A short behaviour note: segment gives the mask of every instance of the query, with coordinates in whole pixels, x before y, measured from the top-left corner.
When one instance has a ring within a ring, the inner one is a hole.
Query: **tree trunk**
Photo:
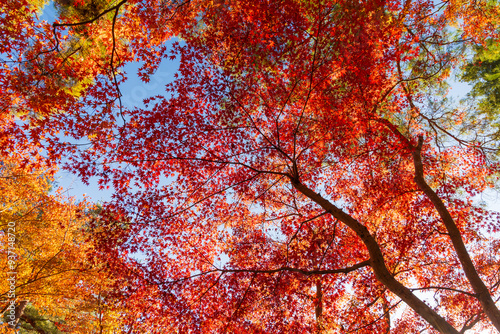
[[[443,202],[430,186],[426,182],[424,178],[423,165],[421,158],[421,150],[423,142],[423,137],[419,136],[418,144],[413,153],[413,157],[415,169],[415,175],[414,180],[418,186],[431,201],[438,212],[448,232],[454,248],[463,268],[465,274],[475,293],[475,297],[477,298],[486,314],[496,329],[500,332],[500,311],[495,304],[488,289],[478,274],[462,239],[460,231]]]
[[[315,314],[316,322],[318,330],[318,334],[323,332],[323,299],[322,286],[321,277],[316,283],[316,288],[315,309]]]
[[[20,301],[18,305],[13,304],[14,306],[14,312],[9,312],[11,307],[7,307],[6,311],[4,312],[8,312],[12,314],[11,315],[7,315],[8,322],[8,327],[12,329],[15,329],[20,319],[23,314],[28,302],[27,300],[22,300],[24,301]]]
[[[400,298],[418,314],[424,318],[430,325],[443,334],[458,334],[459,332],[431,308],[418,298],[407,288],[394,278],[385,265],[385,261],[381,250],[376,240],[369,232],[367,228],[355,219],[338,208],[333,204],[301,183],[296,179],[291,179],[292,184],[296,190],[312,200],[337,219],[341,221],[352,230],[353,230],[366,246],[370,255],[370,264],[378,280],[392,292]]]

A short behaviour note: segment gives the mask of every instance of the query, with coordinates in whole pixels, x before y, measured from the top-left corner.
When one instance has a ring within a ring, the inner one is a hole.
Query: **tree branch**
[[[301,193],[319,205],[337,219],[341,221],[353,231],[364,243],[370,255],[370,264],[375,274],[376,278],[392,292],[400,298],[437,330],[442,333],[451,334],[456,334],[460,333],[443,318],[416,296],[406,287],[396,280],[386,267],[384,257],[380,247],[375,239],[370,233],[366,227],[351,216],[347,214],[326,199],[303,184],[296,178],[291,180],[292,185]]]
[[[462,265],[465,274],[475,293],[476,297],[481,304],[484,311],[497,330],[500,330],[500,312],[494,302],[488,289],[477,272],[466,248],[459,229],[440,197],[436,193],[426,182],[424,176],[423,161],[422,163],[421,152],[423,144],[423,137],[419,135],[418,143],[413,152],[413,156],[415,172],[414,181],[432,203],[434,207],[438,212],[451,240],[456,253]]]

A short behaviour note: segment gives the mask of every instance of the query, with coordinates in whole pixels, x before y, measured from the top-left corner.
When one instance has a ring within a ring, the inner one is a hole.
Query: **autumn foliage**
[[[499,8],[495,1],[449,1],[441,3],[423,0],[315,1],[298,0],[270,1],[125,1],[117,2],[58,2],[60,17],[55,23],[40,22],[33,15],[11,22],[2,14],[2,30],[17,31],[21,38],[5,37],[2,55],[6,60],[2,69],[2,151],[41,150],[49,163],[59,162],[86,180],[95,176],[103,187],[112,187],[116,192],[92,226],[98,247],[92,255],[105,260],[122,285],[115,285],[113,297],[126,307],[126,330],[132,333],[405,333],[500,330],[500,312],[495,301],[499,298],[498,215],[477,203],[477,197],[498,184],[497,141],[479,120],[481,113],[448,103],[446,80],[466,62],[467,49],[497,39]],[[175,59],[179,65],[174,81],[165,83],[165,91],[144,101],[145,107],[123,105],[121,86],[127,79],[127,63],[140,62],[138,77],[147,83],[160,65]],[[30,28],[35,38],[21,35]]]
[[[2,294],[2,313],[8,322],[13,321],[23,328],[40,332],[43,322],[52,322],[58,330],[67,333],[108,333],[120,328],[118,307],[108,301],[114,281],[102,262],[97,262],[92,257],[94,244],[91,239],[90,227],[93,207],[85,202],[75,203],[69,200],[61,193],[62,189],[49,193],[53,179],[53,170],[36,170],[20,167],[18,159],[11,157],[2,159],[0,171],[0,185],[1,197],[0,215],[2,252],[0,254],[2,272],[0,286]],[[17,319],[6,318],[5,314],[12,300],[21,311],[16,313]],[[43,320],[42,324],[24,311],[27,307],[36,309]]]

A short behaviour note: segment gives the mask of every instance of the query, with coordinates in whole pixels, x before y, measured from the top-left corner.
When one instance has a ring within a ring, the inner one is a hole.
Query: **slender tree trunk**
[[[323,332],[323,301],[322,282],[320,277],[316,283],[315,313],[315,317],[318,330],[318,334]]]
[[[413,153],[413,157],[415,169],[415,175],[414,180],[419,187],[431,201],[438,212],[448,232],[454,248],[463,268],[465,274],[475,293],[475,297],[477,298],[486,314],[496,329],[500,332],[500,311],[495,304],[488,289],[477,272],[463,241],[460,231],[454,221],[446,207],[434,190],[427,184],[424,178],[423,165],[421,157],[421,150],[423,142],[423,137],[419,137],[418,145]]]
[[[391,329],[391,324],[390,311],[389,306],[387,300],[383,299],[383,310],[385,314],[385,317],[387,325],[386,334],[389,334]]]
[[[19,304],[15,305],[14,310],[14,319],[8,317],[9,321],[8,322],[8,327],[12,329],[16,328],[19,321],[23,314],[28,302],[27,300],[24,300],[19,302]],[[9,312],[9,308],[7,308],[6,312]]]
[[[292,184],[296,190],[312,200],[328,212],[334,217],[341,221],[352,230],[353,230],[366,246],[370,255],[370,264],[378,280],[392,292],[400,298],[418,314],[424,318],[430,325],[443,334],[458,334],[459,332],[431,308],[418,298],[407,288],[394,278],[385,265],[385,261],[381,250],[376,240],[369,232],[367,228],[355,219],[338,208],[333,204],[301,183],[296,179],[291,179]]]

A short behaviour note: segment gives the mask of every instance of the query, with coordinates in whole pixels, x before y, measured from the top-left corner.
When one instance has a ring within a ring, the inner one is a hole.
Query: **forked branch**
[[[303,184],[296,178],[291,178],[291,183],[295,189],[319,205],[327,212],[350,228],[364,243],[370,255],[370,264],[378,281],[388,288],[392,292],[400,298],[418,314],[421,316],[438,331],[444,334],[458,334],[459,332],[431,308],[416,296],[406,287],[398,281],[393,276],[386,266],[383,254],[378,243],[365,226],[329,201]]]

